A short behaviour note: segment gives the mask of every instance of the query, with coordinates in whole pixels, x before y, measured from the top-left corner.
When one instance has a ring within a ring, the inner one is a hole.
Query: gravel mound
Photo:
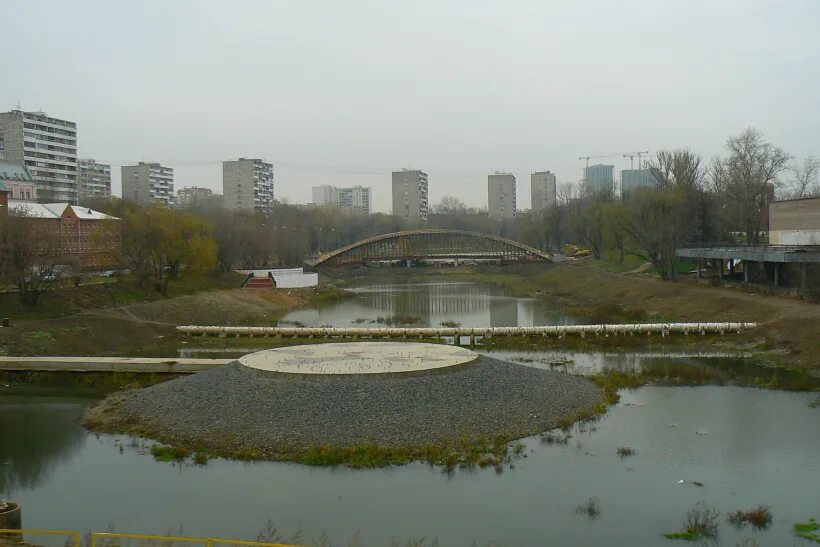
[[[267,454],[292,453],[319,446],[351,447],[370,444],[381,446],[421,446],[467,438],[521,437],[551,429],[560,418],[594,406],[602,400],[600,390],[588,380],[566,374],[532,368],[481,356],[471,363],[438,371],[404,374],[325,376],[259,372],[234,363],[122,395],[117,406],[120,420],[165,440],[173,439],[177,444],[215,449],[251,449]]]

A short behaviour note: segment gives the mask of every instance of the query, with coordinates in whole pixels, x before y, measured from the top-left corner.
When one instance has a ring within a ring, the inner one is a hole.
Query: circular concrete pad
[[[470,362],[478,358],[478,354],[470,350],[455,346],[421,343],[391,342],[359,342],[355,343],[334,343],[294,346],[261,351],[241,357],[238,362],[247,367],[270,372],[333,375],[401,373],[443,368]]]

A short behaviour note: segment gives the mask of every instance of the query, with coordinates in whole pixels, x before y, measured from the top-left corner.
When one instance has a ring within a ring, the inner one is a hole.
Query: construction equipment
[[[565,244],[564,253],[566,257],[582,257],[589,256],[590,252],[589,249],[582,249],[576,245],[570,244]]]
[[[612,154],[607,154],[591,156],[582,156],[577,159],[581,160],[585,160],[586,162],[585,168],[589,168],[589,160],[592,159],[596,159],[609,157],[613,157],[621,155],[620,153],[610,153]]]
[[[650,151],[638,151],[640,152],[624,153],[623,156],[624,158],[629,157],[630,159],[630,169],[634,169],[634,158],[637,157],[638,159],[638,168],[641,169],[641,157],[644,155],[648,155]]]

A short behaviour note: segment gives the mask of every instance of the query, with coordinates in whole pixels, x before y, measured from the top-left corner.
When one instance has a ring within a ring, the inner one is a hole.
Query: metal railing
[[[0,529],[0,546],[6,543],[13,544],[24,544],[26,535],[33,536],[44,535],[65,537],[63,545],[78,547],[96,547],[121,547],[123,540],[137,540],[136,545],[140,547],[155,545],[167,546],[176,542],[188,544],[200,544],[206,547],[214,547],[226,545],[232,545],[242,547],[300,547],[296,545],[289,544],[205,537],[170,536],[106,532],[91,532],[88,536],[88,543],[81,542],[79,532],[69,530],[14,529]],[[5,540],[3,536],[15,538],[11,541]],[[29,545],[36,544],[29,541]],[[19,540],[15,536],[19,536]]]

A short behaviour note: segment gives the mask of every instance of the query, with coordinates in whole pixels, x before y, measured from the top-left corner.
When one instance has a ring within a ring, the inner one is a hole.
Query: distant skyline
[[[174,168],[176,188],[199,185],[221,192],[222,160],[258,157],[274,163],[277,199],[308,203],[313,185],[372,186],[375,212],[390,212],[392,171],[416,167],[429,173],[430,205],[453,194],[475,208],[487,206],[487,175],[501,170],[516,175],[520,209],[530,207],[529,173],[551,170],[561,183],[579,181],[584,163],[577,157],[688,146],[707,160],[722,151],[726,138],[752,125],[795,157],[820,156],[820,41],[816,38],[820,9],[817,0],[772,1],[746,0],[670,2],[664,0],[552,2],[335,2],[95,1],[62,2],[37,0],[17,3],[2,38],[6,53],[0,62],[0,110],[37,110],[78,123],[79,156],[112,164],[112,192],[120,194],[120,165],[154,160]],[[616,174],[631,163],[619,156],[590,161],[615,164]]]

